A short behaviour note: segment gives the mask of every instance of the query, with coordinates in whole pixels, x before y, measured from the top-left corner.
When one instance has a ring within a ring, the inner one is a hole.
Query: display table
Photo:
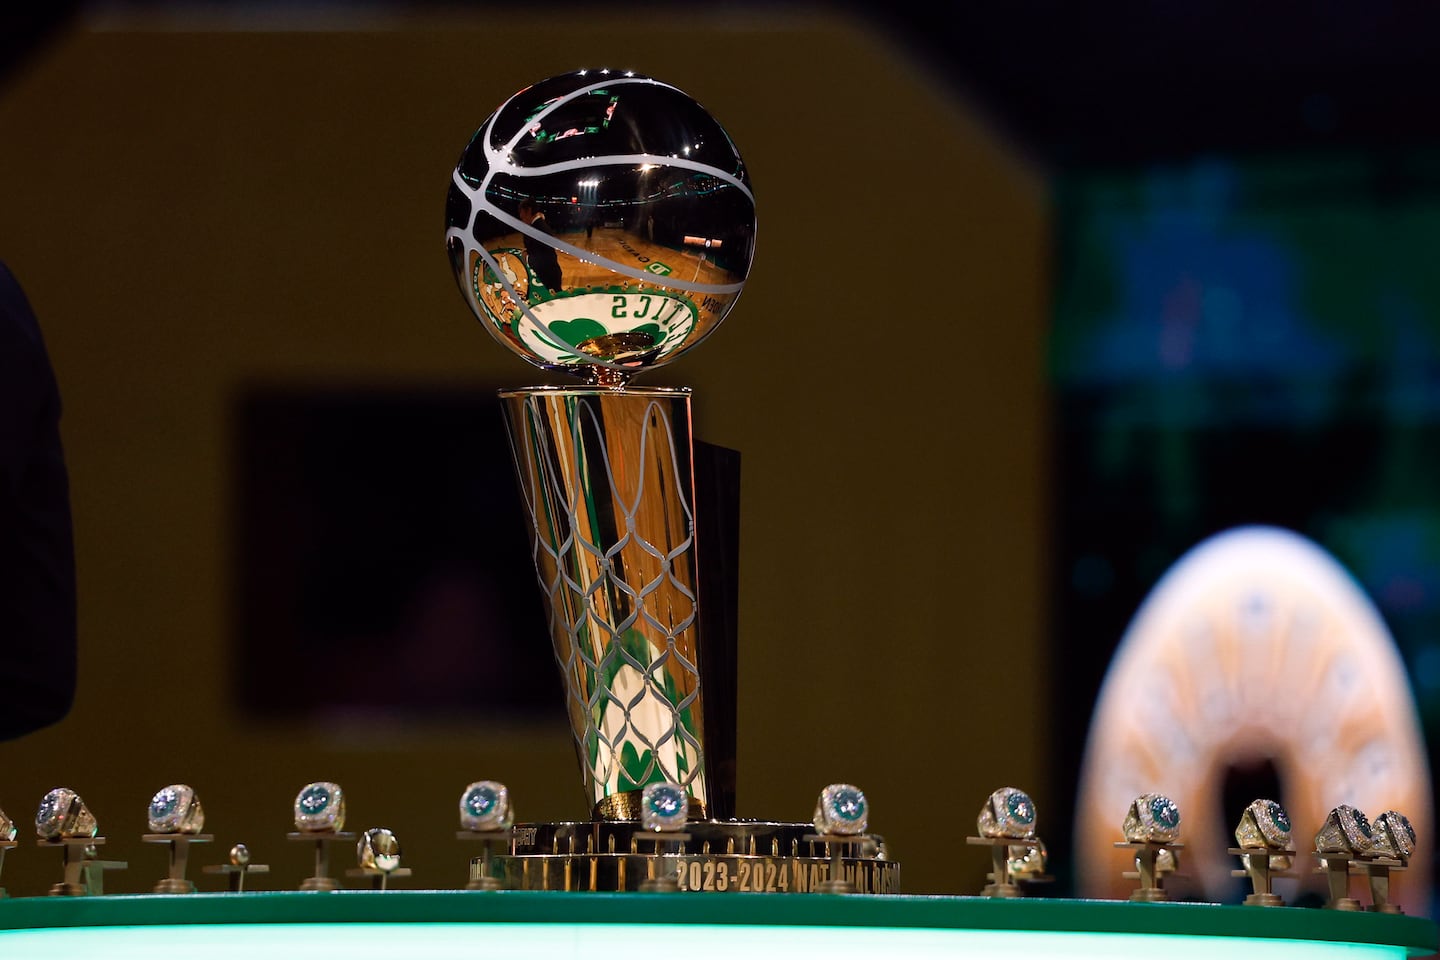
[[[118,960],[172,956],[258,960],[465,957],[594,959],[696,953],[733,960],[882,957],[1015,960],[1028,957],[1181,960],[1227,956],[1250,958],[1391,958],[1428,956],[1437,950],[1437,926],[1426,918],[1301,908],[1112,901],[960,897],[757,894],[633,894],[347,890],[337,891],[0,899],[0,956],[7,960],[56,960],[82,956]]]

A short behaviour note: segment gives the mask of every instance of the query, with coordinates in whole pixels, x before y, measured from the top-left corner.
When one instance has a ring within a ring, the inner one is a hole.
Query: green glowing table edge
[[[1401,947],[1419,956],[1440,950],[1436,924],[1428,918],[1307,908],[1237,906],[1195,903],[1134,903],[1119,901],[892,895],[866,896],[767,894],[678,894],[343,890],[328,892],[271,892],[16,898],[0,900],[0,931],[54,927],[256,923],[633,923],[834,926],[1109,933],[1246,938],[1376,944]]]

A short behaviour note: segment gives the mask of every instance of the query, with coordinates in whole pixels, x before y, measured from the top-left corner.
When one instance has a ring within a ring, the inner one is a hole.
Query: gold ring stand
[[[103,894],[103,873],[108,870],[126,869],[127,862],[99,860],[94,854],[94,849],[105,844],[107,838],[98,837],[73,837],[39,840],[38,846],[50,848],[63,848],[63,879],[50,887],[49,896],[90,896]]]
[[[1243,903],[1254,906],[1285,906],[1285,901],[1271,890],[1273,879],[1295,877],[1292,869],[1276,869],[1274,860],[1284,858],[1291,864],[1295,863],[1296,851],[1292,849],[1248,848],[1233,847],[1228,849],[1228,853],[1240,857],[1243,868],[1231,871],[1232,878],[1250,878],[1252,890]]]
[[[1180,852],[1185,847],[1181,842],[1169,843],[1154,841],[1127,841],[1114,843],[1115,848],[1126,848],[1134,850],[1139,886],[1131,895],[1129,899],[1134,902],[1168,902],[1169,897],[1163,886],[1164,880],[1162,873],[1156,869],[1157,859],[1162,851],[1169,851],[1178,865]]]
[[[202,872],[208,875],[226,875],[228,879],[227,886],[228,891],[235,893],[244,892],[245,880],[250,874],[268,874],[270,869],[269,865],[251,863],[247,861],[243,863],[229,863],[205,866]]]
[[[638,888],[642,892],[679,892],[681,888],[676,871],[679,855],[685,843],[691,839],[690,833],[675,831],[642,831],[635,834],[632,839],[632,845],[637,845],[637,853],[639,845],[650,845],[646,861],[647,875]],[[657,876],[660,865],[665,867],[664,874]]]
[[[483,844],[481,857],[471,860],[470,875],[465,890],[490,891],[506,889],[504,882],[495,876],[492,866],[495,844],[503,844],[507,849],[514,835],[513,827],[489,831],[474,831],[464,830],[457,832],[457,839],[464,841],[477,841]]]
[[[141,836],[142,842],[156,844],[167,844],[169,848],[169,863],[167,877],[157,882],[153,891],[158,894],[186,894],[195,892],[195,884],[185,877],[188,862],[189,846],[196,843],[207,843],[213,841],[213,835],[172,833],[174,834],[146,834]]]
[[[331,844],[339,842],[354,842],[355,836],[354,832],[320,831],[312,832],[293,832],[286,834],[290,841],[314,844],[315,851],[313,875],[302,881],[299,887],[300,891],[332,891],[340,888],[339,880],[329,875],[329,849]]]
[[[847,851],[858,850],[868,843],[873,843],[872,837],[862,834],[858,835],[806,834],[802,839],[809,842],[824,844],[830,856],[828,877],[814,888],[815,892],[841,894],[851,894],[859,892],[856,883],[848,877],[844,868],[844,855]]]
[[[965,839],[968,845],[989,846],[991,850],[991,870],[986,876],[990,881],[982,890],[982,896],[997,898],[1013,898],[1023,896],[1023,891],[1010,870],[1010,847],[1015,846],[1033,849],[1039,846],[1041,841],[1037,838],[987,837],[970,836]]]
[[[1392,873],[1406,870],[1408,865],[1397,859],[1380,857],[1352,860],[1351,873],[1366,877],[1371,899],[1371,907],[1365,908],[1372,912],[1392,914],[1400,914],[1404,911],[1390,900],[1390,879]]]
[[[0,873],[3,873],[3,869],[5,854],[9,849],[12,849],[18,845],[17,841],[13,840],[0,841]],[[3,886],[0,886],[0,899],[7,898],[9,895]]]

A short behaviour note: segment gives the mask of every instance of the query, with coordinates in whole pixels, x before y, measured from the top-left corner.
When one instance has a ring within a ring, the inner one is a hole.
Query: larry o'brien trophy
[[[791,891],[841,887],[873,893],[898,890],[898,864],[885,858],[879,837],[825,837],[818,824],[734,819],[733,778],[733,737],[708,750],[706,730],[733,718],[733,703],[705,703],[701,679],[702,639],[700,559],[707,549],[697,536],[695,461],[689,388],[631,387],[631,376],[676,358],[715,331],[743,290],[754,251],[755,207],[746,167],[728,134],[707,111],[676,87],[630,72],[592,70],[552,77],[518,91],[483,122],[458,160],[448,190],[446,244],[455,279],[474,314],[497,341],[539,368],[574,375],[580,384],[505,390],[501,395],[533,549],[591,816],[589,821],[515,824],[508,852],[483,861],[502,886],[521,889],[632,890],[670,885],[686,890]],[[681,789],[689,811],[685,827],[662,844],[649,835],[641,817],[646,788],[668,784]]]

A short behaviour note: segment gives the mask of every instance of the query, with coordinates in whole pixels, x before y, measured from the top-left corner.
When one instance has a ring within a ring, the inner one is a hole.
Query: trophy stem
[[[641,790],[650,782],[680,783],[698,817],[711,816],[710,787],[716,776],[705,747],[705,719],[700,686],[701,658],[695,480],[689,390],[678,388],[619,389],[535,387],[501,392],[520,490],[527,509],[533,560],[547,608],[551,639],[566,690],[567,710],[594,819],[634,819]]]

